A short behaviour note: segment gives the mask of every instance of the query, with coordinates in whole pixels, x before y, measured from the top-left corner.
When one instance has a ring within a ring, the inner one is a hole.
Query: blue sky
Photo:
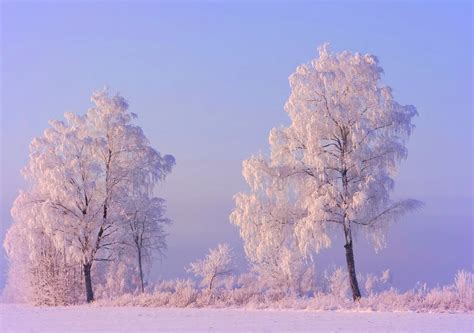
[[[395,196],[419,198],[427,204],[422,211],[406,217],[391,229],[388,248],[376,255],[363,236],[359,237],[356,252],[357,267],[362,271],[379,272],[387,267],[393,270],[395,287],[408,288],[420,280],[433,284],[449,282],[457,268],[472,268],[473,177],[472,158],[472,4],[468,2],[267,2],[135,2],[72,2],[2,3],[1,34],[1,168],[0,233],[2,237],[11,222],[9,209],[20,188],[25,186],[19,171],[27,162],[29,142],[46,128],[48,119],[61,119],[64,111],[83,113],[91,106],[89,98],[92,91],[105,86],[122,93],[130,102],[131,110],[139,115],[138,121],[155,147],[176,157],[178,166],[157,192],[168,201],[169,217],[175,222],[171,228],[167,256],[154,269],[153,276],[167,278],[185,275],[183,267],[219,243],[225,241],[233,244],[242,264],[244,259],[237,229],[229,223],[228,216],[233,206],[232,195],[247,188],[241,176],[241,161],[253,154],[268,151],[268,132],[272,127],[289,124],[283,106],[289,94],[288,77],[298,65],[315,57],[317,46],[328,41],[334,51],[348,50],[377,55],[385,71],[384,82],[392,87],[399,103],[416,105],[420,115],[415,121],[417,128],[409,144],[409,158],[400,168]],[[324,252],[316,259],[317,270],[344,263],[342,245],[336,242],[333,249]],[[4,270],[6,262],[3,257],[0,262]]]

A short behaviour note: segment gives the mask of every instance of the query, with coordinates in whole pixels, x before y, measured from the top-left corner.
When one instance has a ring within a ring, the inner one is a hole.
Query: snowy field
[[[473,332],[474,315],[470,314],[395,313],[355,312],[336,312],[330,311],[322,312],[291,310],[210,309],[152,308],[126,307],[100,307],[80,306],[72,307],[40,308],[18,305],[0,304],[0,329],[1,333],[12,332],[154,332],[160,331],[173,332],[320,332]]]

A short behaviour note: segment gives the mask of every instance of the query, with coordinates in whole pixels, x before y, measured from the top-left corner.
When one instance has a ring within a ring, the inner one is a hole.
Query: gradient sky
[[[416,105],[420,115],[415,121],[417,128],[409,144],[409,158],[400,168],[395,196],[416,198],[425,202],[424,210],[406,217],[391,229],[387,248],[376,255],[363,235],[359,237],[356,249],[356,265],[361,272],[376,272],[391,267],[394,286],[403,289],[414,286],[416,281],[426,281],[431,285],[449,283],[458,268],[472,268],[473,262],[472,74],[472,6],[470,2],[333,3],[321,2],[178,2],[119,3],[86,1],[72,4],[3,2],[1,18],[1,161],[0,234],[2,238],[11,221],[9,210],[20,188],[26,186],[18,171],[27,163],[29,142],[46,128],[48,119],[61,119],[65,111],[84,113],[91,105],[89,98],[93,90],[108,86],[112,92],[119,91],[130,101],[131,110],[139,115],[138,121],[156,149],[176,156],[177,167],[157,192],[168,201],[168,215],[175,222],[170,229],[168,255],[152,270],[155,278],[185,277],[184,266],[203,255],[220,242],[229,242],[235,250],[242,265],[245,261],[237,229],[230,224],[228,216],[233,206],[232,195],[247,188],[241,176],[241,162],[253,154],[268,151],[268,133],[271,128],[290,123],[282,107],[289,94],[288,77],[298,65],[315,57],[317,46],[328,40],[334,51],[350,50],[377,55],[385,71],[384,82],[392,87],[399,103]],[[344,263],[342,243],[336,241],[332,249],[323,252],[316,260],[317,270]],[[6,260],[2,251],[1,267],[6,270]]]

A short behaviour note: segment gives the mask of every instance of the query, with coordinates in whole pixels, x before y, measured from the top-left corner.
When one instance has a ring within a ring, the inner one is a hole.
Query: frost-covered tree
[[[208,255],[203,260],[199,260],[190,264],[190,265],[186,270],[202,278],[201,286],[208,286],[209,291],[211,291],[216,280],[216,279],[230,275],[233,271],[233,260],[232,251],[228,244],[220,244],[214,249],[210,250]]]
[[[161,255],[166,248],[166,238],[167,234],[164,230],[165,225],[169,224],[170,220],[164,216],[165,211],[164,200],[156,197],[150,197],[145,192],[135,196],[126,204],[128,207],[126,214],[126,220],[124,234],[124,244],[131,248],[137,263],[140,281],[140,288],[143,293],[144,289],[144,261],[150,259],[154,254]]]
[[[140,287],[140,283],[137,265],[136,264],[136,257],[126,254],[120,254],[119,259],[109,262],[99,262],[95,264],[94,275],[93,275],[95,290],[94,288],[94,296],[104,299],[110,299],[118,297],[124,294],[131,294],[136,292]]]
[[[252,190],[251,194],[240,194],[236,196],[236,208],[230,218],[239,227],[246,246],[264,239],[270,244],[279,244],[281,237],[275,230],[287,229],[285,239],[292,239],[302,254],[309,255],[331,245],[331,231],[340,232],[344,237],[344,245],[349,279],[354,300],[359,299],[361,295],[357,281],[353,247],[354,233],[359,230],[368,233],[377,249],[384,245],[384,227],[408,210],[418,207],[420,203],[414,200],[392,201],[390,195],[394,187],[394,177],[398,163],[407,157],[406,141],[413,130],[412,118],[418,114],[414,106],[398,104],[393,97],[391,88],[381,83],[382,70],[376,57],[346,51],[331,55],[326,44],[319,49],[319,57],[307,64],[299,66],[290,79],[291,94],[285,106],[292,123],[287,127],[276,128],[271,131],[269,139],[271,150],[270,159],[258,155],[243,163],[243,173]],[[254,235],[255,228],[266,230],[264,235]],[[246,253],[259,248],[253,245]]]
[[[163,156],[150,145],[141,128],[131,123],[136,116],[128,111],[128,104],[124,98],[119,95],[111,96],[105,91],[97,91],[92,96],[92,102],[96,105],[81,116],[70,113],[65,113],[65,121],[49,121],[50,128],[46,129],[42,136],[33,140],[30,146],[30,161],[22,173],[31,186],[25,195],[29,200],[17,200],[13,209],[18,211],[24,209],[25,205],[34,206],[29,211],[40,216],[40,220],[27,216],[16,219],[15,223],[24,224],[41,223],[41,228],[57,249],[63,251],[68,261],[79,263],[82,267],[87,302],[94,300],[91,270],[95,261],[108,261],[116,258],[120,244],[119,229],[124,219],[122,203],[126,201],[130,188],[134,184],[150,188],[169,173],[174,163],[173,156]],[[23,239],[11,239],[5,244],[15,244]]]
[[[16,200],[14,207],[11,212],[16,221],[23,221],[19,223],[14,223],[7,233],[4,244],[10,263],[7,278],[7,285],[5,289],[6,296],[12,301],[28,302],[38,305],[63,305],[76,303],[80,300],[81,276],[81,267],[67,258],[64,249],[56,247],[52,238],[45,230],[40,209],[34,205],[28,204],[32,198],[26,193],[21,193]]]
[[[281,187],[272,185],[272,178],[263,173],[259,182],[254,182],[253,163],[257,161],[252,159],[243,163],[243,175],[252,188],[252,193],[248,194],[240,193],[235,196],[236,207],[229,218],[240,227],[240,233],[244,241],[244,249],[253,271],[258,274],[261,285],[266,288],[275,289],[291,293],[301,293],[302,289],[301,284],[302,278],[313,271],[313,263],[302,255],[298,248],[297,240],[293,231],[297,218],[300,214],[296,205],[288,200],[289,194]]]

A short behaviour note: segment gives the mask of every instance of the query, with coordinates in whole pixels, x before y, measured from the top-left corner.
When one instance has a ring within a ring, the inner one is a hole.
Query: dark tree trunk
[[[361,297],[361,295],[356,275],[354,255],[353,249],[353,245],[350,220],[348,220],[346,209],[343,215],[343,219],[342,221],[344,230],[345,238],[345,246],[344,244],[345,252],[350,284],[352,290],[353,300],[358,301]],[[347,137],[349,133],[347,129],[341,129],[342,141],[343,142],[341,156],[341,177],[343,189],[344,204],[349,201],[348,199],[350,196],[349,191],[348,170],[344,159],[347,143]]]
[[[144,291],[144,281],[142,265],[142,257],[140,249],[138,249],[138,258],[139,272],[140,276],[141,290],[142,294]]]
[[[353,300],[356,301],[360,299],[361,295],[358,283],[356,274],[353,247],[352,239],[351,238],[348,242],[346,237],[346,239],[346,244],[344,245],[346,257],[347,266],[349,275],[349,279],[353,297]]]
[[[88,263],[90,264],[84,264],[83,267],[85,281],[86,295],[86,299],[88,303],[93,301],[94,299],[92,284],[91,275],[91,268],[92,264]]]
[[[215,278],[215,274],[214,277],[213,275],[210,281],[209,288],[209,289],[211,292],[213,284]]]

